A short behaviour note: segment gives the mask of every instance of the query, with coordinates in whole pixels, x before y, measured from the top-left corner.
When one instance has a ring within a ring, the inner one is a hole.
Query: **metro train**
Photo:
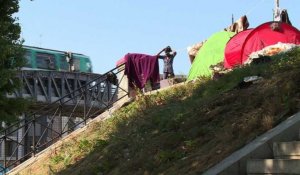
[[[43,48],[36,47],[30,46],[24,46],[22,47],[25,49],[25,53],[26,65],[21,69],[26,70],[41,70],[56,71],[75,72],[79,72],[92,73],[92,63],[89,57],[85,55],[77,53],[68,52]]]

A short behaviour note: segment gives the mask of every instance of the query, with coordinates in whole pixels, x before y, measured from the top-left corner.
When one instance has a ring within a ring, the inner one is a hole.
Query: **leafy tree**
[[[13,15],[19,11],[19,0],[0,0],[0,121],[11,122],[16,119],[16,116],[26,109],[25,100],[21,99],[11,98],[7,98],[7,94],[12,93],[17,90],[20,86],[19,80],[16,76],[16,73],[25,62],[23,57],[24,51],[22,48],[23,39],[20,39],[21,28],[18,22],[18,18]]]

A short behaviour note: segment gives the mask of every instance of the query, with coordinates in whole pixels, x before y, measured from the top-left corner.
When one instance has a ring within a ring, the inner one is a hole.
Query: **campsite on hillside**
[[[257,0],[241,3],[236,0],[198,2],[174,2],[170,0],[163,2],[133,2],[129,1],[111,2],[75,2],[68,4],[56,0],[50,1],[0,1],[0,95],[0,174],[19,175],[38,175],[42,174],[75,175],[234,175],[282,174],[287,175],[300,174],[300,45],[299,17],[296,0]]]

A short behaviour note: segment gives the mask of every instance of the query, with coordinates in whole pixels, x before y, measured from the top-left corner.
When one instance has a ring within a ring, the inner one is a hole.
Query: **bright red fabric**
[[[300,44],[300,34],[299,30],[292,26],[286,23],[279,23],[280,27],[280,31],[273,31],[271,27],[272,22],[268,22],[261,25],[254,29],[248,36],[245,41],[243,45],[242,52],[242,63],[243,63],[248,60],[249,55],[254,52],[257,51],[261,50],[266,47],[268,46],[277,44],[278,42],[285,43]]]
[[[300,31],[294,27],[286,23],[278,23],[280,26],[280,30],[276,31],[272,30],[271,25],[274,22],[267,22],[251,30],[247,30],[236,35],[227,43],[225,50],[224,67],[227,68],[233,68],[234,66],[243,64],[244,62],[248,60],[250,54],[257,51],[261,50],[267,46],[274,45],[280,42],[283,43],[300,44]]]
[[[232,38],[229,40],[225,48],[224,67],[227,68],[232,68],[236,65],[241,65],[241,59],[237,59],[240,58],[241,58],[241,54],[242,48],[244,41],[253,29],[249,29],[238,33]]]

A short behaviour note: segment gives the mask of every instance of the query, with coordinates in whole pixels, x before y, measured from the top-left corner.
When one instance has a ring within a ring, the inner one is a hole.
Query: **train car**
[[[92,64],[90,59],[88,56],[81,54],[61,51],[42,48],[29,46],[22,46],[25,50],[25,57],[27,61],[26,65],[21,69],[28,70],[50,70],[76,72],[81,72],[92,73]]]

